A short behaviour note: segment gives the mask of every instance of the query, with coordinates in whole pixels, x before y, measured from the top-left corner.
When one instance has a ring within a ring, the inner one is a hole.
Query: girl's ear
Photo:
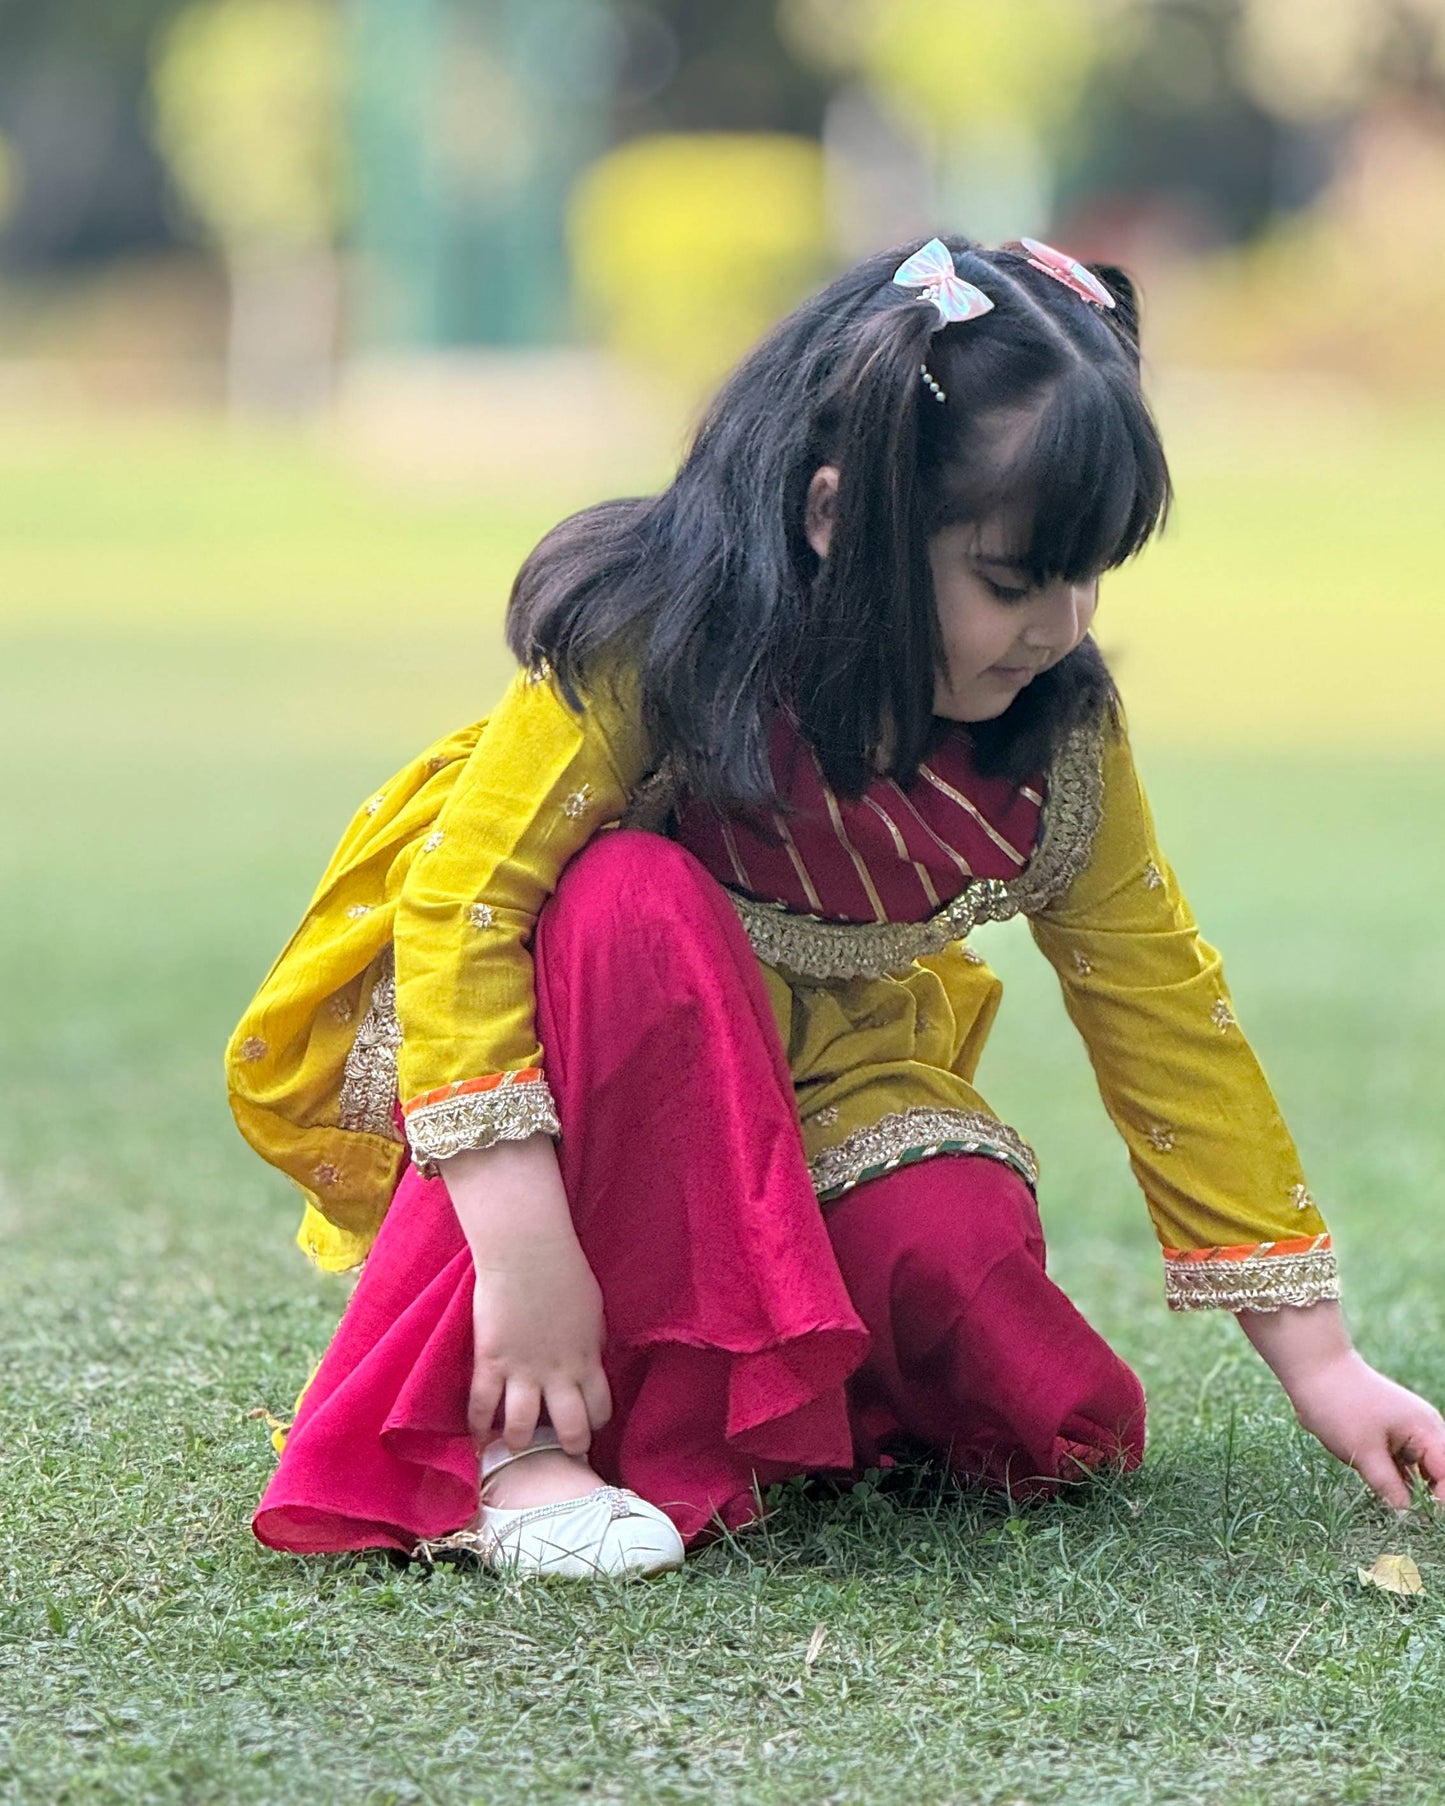
[[[835,520],[839,479],[838,469],[830,464],[818,467],[810,481],[805,504],[805,531],[809,544],[820,560],[828,555]]]
[[[1121,266],[1105,263],[1091,263],[1085,266],[1103,282],[1115,299],[1116,307],[1108,312],[1110,319],[1122,332],[1124,337],[1137,349],[1139,345],[1139,307],[1138,292],[1133,280]]]

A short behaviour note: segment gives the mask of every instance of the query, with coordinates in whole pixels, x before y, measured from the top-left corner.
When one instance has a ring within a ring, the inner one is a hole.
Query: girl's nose
[[[1070,584],[1052,585],[1041,593],[1037,610],[1024,630],[1023,641],[1031,650],[1057,658],[1064,655],[1080,642],[1086,630],[1092,612],[1089,603],[1092,592],[1090,587]]]

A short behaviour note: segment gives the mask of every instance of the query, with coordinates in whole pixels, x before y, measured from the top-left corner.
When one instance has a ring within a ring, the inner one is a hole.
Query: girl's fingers
[[[545,1396],[546,1407],[550,1422],[566,1452],[574,1456],[584,1456],[590,1445],[591,1436],[587,1408],[580,1390],[574,1384],[561,1384],[547,1388]]]
[[[502,1377],[487,1376],[486,1378],[474,1378],[468,1405],[468,1427],[473,1438],[481,1447],[495,1438],[494,1423],[498,1406],[501,1401],[504,1385]]]
[[[507,1381],[503,1434],[509,1449],[516,1453],[528,1447],[536,1428],[541,1404],[540,1389],[534,1382],[512,1378]]]
[[[1432,1497],[1445,1503],[1445,1422],[1437,1422],[1423,1426],[1404,1440],[1397,1459],[1417,1466],[1430,1488]]]
[[[595,1430],[602,1428],[609,1420],[612,1414],[612,1402],[609,1385],[602,1367],[598,1365],[582,1380],[581,1389],[591,1427]]]
[[[1387,1505],[1396,1510],[1408,1509],[1410,1502],[1410,1491],[1391,1455],[1384,1449],[1371,1449],[1368,1453],[1357,1452],[1350,1463],[1371,1488]]]

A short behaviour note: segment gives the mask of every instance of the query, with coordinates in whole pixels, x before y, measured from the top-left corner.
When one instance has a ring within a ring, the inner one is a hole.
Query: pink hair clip
[[[1031,238],[1021,238],[1019,242],[1028,254],[1027,260],[1034,267],[1062,282],[1083,298],[1101,307],[1112,308],[1116,306],[1115,298],[1101,281],[1079,262],[1053,247]]]

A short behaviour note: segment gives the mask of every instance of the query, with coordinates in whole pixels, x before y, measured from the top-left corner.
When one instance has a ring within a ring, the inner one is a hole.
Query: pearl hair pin
[[[899,286],[924,290],[919,299],[937,309],[939,326],[970,321],[993,310],[994,303],[984,292],[958,275],[951,254],[941,240],[933,238],[906,260],[894,273],[892,281]],[[947,394],[923,362],[920,366],[921,377],[937,402],[947,402]]]

